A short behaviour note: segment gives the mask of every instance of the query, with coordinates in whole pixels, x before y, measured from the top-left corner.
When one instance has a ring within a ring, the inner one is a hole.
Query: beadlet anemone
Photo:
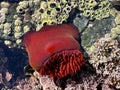
[[[83,58],[83,54],[81,53],[80,46],[78,42],[79,38],[79,33],[77,27],[76,27],[72,24],[62,24],[60,25],[50,25],[52,26],[47,25],[42,28],[39,31],[35,32],[28,32],[24,37],[23,42],[26,48],[27,54],[28,52],[29,59],[29,63],[32,68],[36,70],[42,75],[48,75],[51,77],[64,77],[70,74],[72,74],[79,70],[80,70],[81,66],[82,66],[86,63],[85,62]]]

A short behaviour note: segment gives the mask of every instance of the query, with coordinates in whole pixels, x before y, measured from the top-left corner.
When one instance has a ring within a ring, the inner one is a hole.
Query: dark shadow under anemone
[[[70,85],[74,84],[76,85],[77,84],[82,84],[84,81],[89,82],[89,80],[93,79],[95,75],[96,76],[97,76],[96,71],[91,64],[90,64],[87,60],[85,65],[81,67],[81,69],[74,74],[68,75],[66,77],[62,78],[54,78],[54,81],[56,85],[62,88],[62,90],[64,90],[67,84],[72,84]]]

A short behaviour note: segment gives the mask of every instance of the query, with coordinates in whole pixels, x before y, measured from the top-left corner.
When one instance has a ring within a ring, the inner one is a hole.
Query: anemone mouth
[[[69,74],[72,74],[79,70],[80,70],[81,66],[83,66],[85,63],[85,61],[84,61],[82,53],[81,54],[80,50],[65,50],[60,52],[59,52],[52,55],[42,64],[40,69],[39,70],[40,74],[43,75],[50,75],[50,77],[63,77]]]

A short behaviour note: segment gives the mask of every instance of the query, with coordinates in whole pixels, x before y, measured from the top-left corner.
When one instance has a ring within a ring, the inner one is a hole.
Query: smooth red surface
[[[75,50],[80,50],[80,46],[78,42],[77,41],[79,37],[79,33],[77,28],[74,25],[70,24],[60,24],[62,25],[50,26],[44,26],[40,31],[36,32],[28,32],[24,37],[24,38],[23,42],[25,46],[28,53],[29,58],[29,62],[32,67],[37,70],[39,70],[41,67],[52,54],[65,50],[72,50],[77,49]]]

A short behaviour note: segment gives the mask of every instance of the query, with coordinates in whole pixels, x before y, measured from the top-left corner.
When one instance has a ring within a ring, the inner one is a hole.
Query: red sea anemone
[[[40,31],[36,32],[28,32],[25,36],[23,42],[25,46],[28,53],[29,58],[29,62],[32,68],[36,70],[42,75],[50,75],[50,77],[63,77],[69,74],[72,74],[79,70],[80,70],[81,66],[84,65],[85,61],[84,62],[83,56],[80,50],[80,46],[78,42],[79,37],[79,33],[77,28],[74,25],[70,24],[62,24],[60,25],[48,26],[44,26]]]

